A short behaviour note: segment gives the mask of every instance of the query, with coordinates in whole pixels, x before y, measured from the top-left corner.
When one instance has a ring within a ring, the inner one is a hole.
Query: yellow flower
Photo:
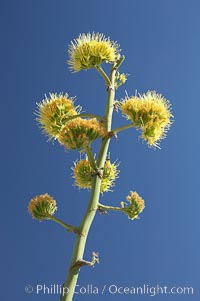
[[[29,204],[28,209],[29,213],[33,216],[32,217],[37,219],[41,221],[41,220],[46,219],[50,219],[57,209],[56,205],[56,201],[48,194],[46,192],[46,194],[35,196],[37,197],[32,198]]]
[[[113,162],[115,163],[111,163],[110,160],[106,160],[104,166],[102,179],[101,188],[101,192],[108,191],[110,191],[110,188],[114,186],[115,179],[118,177],[119,171],[117,168],[119,164],[120,163]]]
[[[38,105],[38,109],[36,113],[37,117],[37,121],[38,121],[42,128],[44,133],[51,139],[53,138],[55,139],[57,138],[62,127],[67,121],[69,117],[76,115],[80,113],[80,106],[75,107],[74,104],[74,100],[69,98],[67,94],[61,94],[63,93],[58,94],[50,93],[48,98],[44,99],[41,103],[37,104]]]
[[[105,136],[107,132],[106,131],[102,123],[98,121],[97,120],[96,118],[88,119],[83,119],[79,117],[67,122],[60,132],[59,134],[58,141],[68,149],[72,149],[72,150],[84,148],[84,146],[88,145],[93,141],[97,139]]]
[[[169,129],[171,124],[174,121],[172,120],[173,116],[170,109],[171,106],[168,100],[167,100],[160,94],[158,94],[154,91],[149,91],[145,94],[131,97],[124,100],[121,104],[121,109],[126,118],[130,120],[136,128],[138,128],[142,131],[141,136],[150,146],[157,147],[159,146],[159,141],[164,138],[165,138],[167,130]]]
[[[132,220],[136,218],[138,218],[138,216],[144,209],[145,208],[144,201],[138,194],[139,193],[131,191],[129,195],[126,197],[127,201],[131,204],[128,206],[124,207],[124,202],[121,203],[122,208],[121,209],[127,216],[128,214],[128,218]]]
[[[75,163],[73,170],[74,177],[75,181],[75,185],[80,188],[87,189],[91,189],[92,185],[92,177],[95,172],[90,165],[89,161],[87,159],[83,159]],[[111,164],[110,160],[106,160],[102,174],[101,188],[100,189],[101,193],[110,191],[110,188],[114,186],[114,182],[117,177],[119,173],[119,170],[117,170],[118,164],[112,163]]]
[[[88,69],[100,65],[104,62],[114,63],[119,57],[119,53],[118,46],[115,42],[110,41],[110,38],[106,38],[103,34],[96,33],[92,33],[84,34],[80,34],[78,38],[71,42],[68,52],[69,54],[69,58],[68,63],[72,71],[77,72],[83,69]]]
[[[118,71],[116,72],[115,81],[115,85],[116,89],[117,89],[127,81],[127,78],[128,74],[120,73]]]

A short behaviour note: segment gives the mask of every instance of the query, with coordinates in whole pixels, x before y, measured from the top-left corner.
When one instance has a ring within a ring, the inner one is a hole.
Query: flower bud
[[[58,136],[61,129],[66,123],[68,121],[69,117],[76,115],[80,113],[81,107],[79,106],[75,107],[74,104],[74,100],[69,98],[67,94],[56,94],[50,93],[50,94],[49,98],[44,99],[41,103],[37,104],[38,105],[38,109],[36,113],[37,117],[37,121],[38,121],[42,128],[44,133],[52,139],[56,139]]]
[[[84,34],[80,34],[78,38],[72,41],[68,51],[69,57],[68,63],[72,71],[77,72],[81,70],[92,68],[100,65],[104,62],[114,63],[119,57],[119,52],[118,47],[119,47],[116,43],[111,41],[102,34],[96,33],[92,33]]]
[[[74,150],[84,148],[84,146],[88,146],[91,142],[99,138],[101,138],[105,137],[106,133],[107,133],[102,123],[98,121],[97,120],[96,118],[88,119],[83,119],[78,117],[70,121],[68,121],[61,131],[58,138],[58,141],[68,149]]]
[[[139,196],[137,192],[135,192],[131,191],[129,195],[126,198],[130,205],[124,207],[124,202],[122,202],[121,206],[122,206],[121,210],[127,215],[128,215],[128,218],[132,220],[136,218],[138,218],[138,216],[143,210],[145,206],[144,204],[144,200]]]
[[[57,209],[56,205],[56,201],[48,194],[46,192],[46,194],[35,196],[37,197],[32,198],[29,204],[28,209],[29,213],[33,216],[32,217],[37,219],[40,221],[46,219],[50,219]]]

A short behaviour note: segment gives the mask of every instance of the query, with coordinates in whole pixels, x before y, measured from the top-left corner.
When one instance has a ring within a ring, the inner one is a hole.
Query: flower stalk
[[[129,125],[125,125],[117,128],[111,131],[110,134],[114,135],[113,136],[120,132],[130,128],[133,128],[135,126],[132,124],[127,124]]]
[[[80,266],[75,264],[83,259],[83,257],[86,243],[89,230],[95,216],[100,194],[101,178],[97,175],[93,177],[92,184],[90,199],[89,203],[79,229],[83,236],[76,235],[76,238],[73,251],[72,257],[68,274],[64,287],[67,292],[61,296],[61,301],[72,301],[73,296],[75,287],[78,279],[80,268]],[[106,125],[106,130],[110,132],[112,124],[112,119],[115,91],[115,85],[114,85],[116,69],[116,65],[113,63],[110,74],[110,84],[108,87],[108,96],[105,114]],[[110,137],[104,137],[102,141],[97,159],[97,165],[98,169],[103,168],[107,155],[110,141]]]
[[[111,84],[110,78],[109,78],[101,66],[100,67],[99,65],[95,67],[96,69],[104,79],[106,83],[107,86],[109,87]]]
[[[114,211],[121,211],[122,208],[121,207],[117,207],[106,205],[99,203],[97,209],[101,211],[105,211],[109,210]]]
[[[76,72],[93,68],[101,75],[105,82],[107,94],[107,99],[104,117],[95,114],[81,113],[82,107],[74,105],[75,98],[70,98],[68,94],[58,93],[50,93],[42,102],[38,104],[38,109],[36,113],[38,122],[43,132],[48,138],[48,140],[57,140],[64,148],[68,150],[85,152],[86,158],[78,161],[74,162],[74,168],[72,168],[76,186],[83,189],[90,189],[90,196],[88,204],[80,225],[76,227],[65,223],[53,215],[57,210],[57,204],[55,199],[47,193],[36,196],[30,200],[28,210],[31,216],[39,221],[47,220],[51,220],[57,223],[67,231],[75,233],[75,240],[71,259],[66,279],[63,285],[60,301],[72,301],[81,266],[94,266],[94,264],[99,263],[99,258],[98,253],[93,252],[91,262],[83,258],[88,235],[97,211],[101,213],[107,213],[108,210],[122,212],[131,220],[138,219],[140,214],[145,209],[145,203],[141,196],[135,191],[131,191],[127,197],[125,202],[121,202],[119,207],[110,206],[99,203],[100,194],[111,190],[119,173],[116,162],[111,163],[108,151],[111,138],[120,132],[133,127],[141,132],[141,138],[146,141],[149,146],[159,148],[159,141],[164,138],[173,121],[173,115],[172,115],[169,101],[159,94],[154,91],[149,91],[145,94],[127,97],[121,101],[115,101],[115,90],[127,81],[127,74],[121,73],[118,70],[125,58],[120,52],[119,45],[103,35],[104,34],[94,33],[80,34],[78,38],[72,41],[68,49],[69,57],[68,64],[71,71]],[[120,109],[123,116],[131,123],[112,129],[112,119],[114,109]],[[96,157],[92,151],[92,142],[101,138],[101,143]],[[102,67],[103,62],[112,65],[109,76]]]
[[[84,113],[80,113],[82,114],[78,114],[73,116],[68,117],[67,121],[68,120],[69,121],[79,117],[83,118],[81,117],[84,117],[95,118],[103,122],[105,121],[104,117],[101,116],[96,114]]]
[[[84,148],[85,151],[87,155],[90,165],[93,169],[95,171],[99,170],[97,168],[97,167],[96,163],[94,159],[94,156],[90,147],[91,146],[87,146],[87,144]]]
[[[63,222],[59,219],[53,216],[49,218],[51,219],[51,220],[57,223],[67,230],[68,232],[72,232],[76,233],[80,235],[81,233],[77,227],[73,226],[70,225]]]

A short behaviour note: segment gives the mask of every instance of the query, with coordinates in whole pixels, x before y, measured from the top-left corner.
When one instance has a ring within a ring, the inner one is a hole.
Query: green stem
[[[102,68],[101,66],[97,66],[95,67],[96,69],[101,75],[104,79],[106,83],[107,86],[110,86],[111,84],[111,83],[110,79]]]
[[[55,217],[51,216],[50,218],[53,222],[54,221],[63,227],[68,231],[70,232],[79,233],[79,232],[78,228],[75,227],[70,225],[63,222],[59,219]]]
[[[89,161],[91,167],[95,170],[97,170],[97,166],[95,160],[94,161],[94,156],[90,147],[91,146],[85,146],[84,148],[86,153],[88,157],[88,161]]]
[[[100,203],[98,205],[98,209],[109,210],[118,211],[122,211],[122,208],[118,207],[116,207],[104,205]]]
[[[101,179],[97,174],[94,178],[93,176],[91,193],[89,203],[79,229],[83,236],[76,235],[76,238],[73,251],[72,257],[68,274],[66,281],[63,287],[66,291],[61,297],[60,301],[72,301],[73,296],[79,273],[80,267],[76,263],[83,259],[84,251],[87,238],[89,230],[95,216],[100,194]],[[114,87],[116,70],[115,65],[113,65],[110,73],[109,86],[107,80],[104,75],[101,73],[105,80],[108,86],[108,98],[107,102],[105,115],[106,125],[107,130],[110,131],[111,129],[112,119],[114,100],[115,91]],[[106,159],[107,154],[110,141],[110,137],[107,137],[102,140],[97,160],[97,168],[103,167]]]
[[[118,69],[121,65],[125,59],[125,57],[123,54],[118,61],[116,63],[115,68]]]
[[[74,115],[69,117],[67,120],[69,121],[79,117],[84,117],[95,118],[100,120],[105,121],[105,118],[99,115],[87,113],[82,113],[80,114]]]
[[[117,128],[111,131],[111,133],[115,134],[114,135],[124,130],[134,127],[134,125],[132,124],[128,124],[130,125],[125,125]]]

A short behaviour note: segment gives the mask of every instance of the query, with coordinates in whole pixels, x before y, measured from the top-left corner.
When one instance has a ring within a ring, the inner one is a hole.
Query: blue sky
[[[47,221],[40,223],[32,219],[27,212],[27,206],[31,197],[47,192],[56,198],[59,209],[56,216],[71,224],[79,224],[87,204],[89,192],[76,190],[71,175],[71,167],[80,154],[76,152],[66,152],[57,144],[48,143],[37,126],[33,112],[36,108],[36,103],[43,99],[45,93],[66,91],[71,96],[77,96],[77,104],[81,104],[85,111],[103,115],[106,96],[103,80],[92,70],[71,74],[66,66],[68,43],[80,34],[94,31],[103,33],[119,43],[126,58],[121,70],[130,75],[126,84],[117,91],[116,99],[124,98],[125,90],[131,95],[137,91],[143,93],[150,89],[161,93],[171,101],[175,121],[166,139],[161,142],[161,150],[152,150],[138,138],[138,133],[131,129],[119,134],[119,140],[113,140],[110,149],[112,160],[120,160],[120,175],[113,193],[103,194],[102,202],[118,205],[131,190],[136,190],[145,199],[146,207],[139,220],[130,221],[122,214],[97,215],[90,233],[84,257],[89,260],[93,251],[99,251],[101,263],[93,269],[87,268],[82,269],[79,280],[80,285],[92,284],[100,287],[105,284],[115,284],[121,286],[149,285],[172,286],[193,286],[195,292],[194,296],[171,295],[170,300],[196,300],[200,298],[200,249],[199,154],[200,143],[199,136],[199,118],[200,102],[199,98],[200,42],[200,2],[193,0],[172,1],[144,0],[104,1],[24,0],[12,1],[0,0],[0,15],[1,45],[0,49],[1,71],[1,165],[1,278],[2,287],[0,293],[3,301],[14,297],[18,300],[59,300],[59,295],[27,294],[24,289],[28,283],[34,287],[38,284],[62,284],[65,280],[73,245],[73,234],[68,234],[59,226]],[[116,300],[152,300],[149,295],[133,296],[107,293],[105,296],[79,295],[74,300]],[[114,125],[118,126],[127,122],[117,113],[114,117]],[[156,300],[169,300],[167,295],[163,295]]]

